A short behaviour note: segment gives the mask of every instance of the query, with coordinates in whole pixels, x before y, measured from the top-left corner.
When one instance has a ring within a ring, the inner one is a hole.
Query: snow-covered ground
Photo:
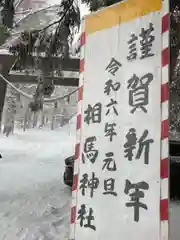
[[[71,194],[70,189],[63,184],[64,158],[69,156],[74,153],[75,135],[75,125],[73,120],[71,127],[66,126],[62,129],[57,131],[41,130],[30,130],[24,133],[20,130],[16,130],[15,135],[8,138],[0,136],[0,152],[3,156],[0,162],[0,240],[68,240],[69,220],[69,213],[71,198]],[[180,235],[179,225],[180,219],[180,202],[172,202],[170,210],[170,240],[180,240]]]
[[[69,213],[71,197],[70,189],[63,184],[64,158],[74,153],[75,136],[73,123],[70,130],[67,125],[61,130],[56,131],[40,130],[31,130],[24,133],[20,130],[16,130],[15,135],[8,138],[0,136],[0,152],[3,157],[0,162],[0,240],[14,240],[18,239],[25,240],[68,240]]]

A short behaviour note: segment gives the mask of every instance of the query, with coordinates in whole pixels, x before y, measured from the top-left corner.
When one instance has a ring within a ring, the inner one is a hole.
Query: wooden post
[[[8,76],[9,70],[15,60],[15,57],[9,57],[9,55],[0,55],[0,70],[1,74],[5,76],[6,78],[7,74]],[[1,126],[3,110],[4,106],[6,91],[7,87],[7,83],[5,82],[1,79],[0,80],[0,132],[1,130]]]
[[[6,92],[7,86],[7,84],[3,81],[1,79],[0,84],[0,133],[1,131],[2,118],[4,105]]]

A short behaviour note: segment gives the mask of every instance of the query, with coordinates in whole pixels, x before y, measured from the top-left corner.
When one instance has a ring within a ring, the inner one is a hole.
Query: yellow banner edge
[[[120,25],[120,23],[124,23],[143,16],[150,14],[150,13],[160,11],[162,7],[162,0],[127,0],[102,9],[98,11],[84,17],[85,23],[85,31],[86,35],[92,34],[96,32],[101,30],[110,28],[117,25]]]

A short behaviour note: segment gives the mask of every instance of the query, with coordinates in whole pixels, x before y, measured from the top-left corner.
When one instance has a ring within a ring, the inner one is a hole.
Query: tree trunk
[[[5,106],[4,112],[5,112],[4,129],[4,133],[8,136],[11,134],[9,133],[13,133],[15,120],[15,117],[17,109],[17,93],[13,88],[8,86],[7,90]]]
[[[55,128],[55,117],[56,119],[55,114],[53,114],[51,122],[51,130],[54,130]]]
[[[56,119],[57,109],[57,102],[55,102],[52,116],[51,126],[51,130],[54,130],[55,128]]]
[[[28,126],[29,114],[29,107],[27,106],[25,113],[23,125],[23,131],[25,132]]]
[[[41,119],[40,128],[43,128],[45,123],[45,116],[43,111],[41,111]]]
[[[37,126],[38,118],[37,112],[34,112],[33,115],[33,128],[35,128]]]

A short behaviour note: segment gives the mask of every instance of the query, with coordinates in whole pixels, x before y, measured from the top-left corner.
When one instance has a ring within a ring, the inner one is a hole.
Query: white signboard
[[[142,8],[131,4],[135,1],[129,1],[129,5],[125,3],[121,3],[90,16],[85,19],[85,29],[86,39],[84,59],[84,73],[83,100],[80,159],[76,217],[75,240],[108,240],[112,239],[131,240],[158,240],[160,233],[160,162],[161,106],[160,102],[161,72],[161,18],[159,6],[152,6],[155,2],[143,4]],[[151,8],[147,11],[143,11],[146,4]],[[124,14],[123,4],[127,6]],[[114,23],[111,18],[115,14]],[[136,8],[137,16],[133,13]],[[108,22],[103,19],[107,18]],[[97,18],[97,26],[95,24]]]

